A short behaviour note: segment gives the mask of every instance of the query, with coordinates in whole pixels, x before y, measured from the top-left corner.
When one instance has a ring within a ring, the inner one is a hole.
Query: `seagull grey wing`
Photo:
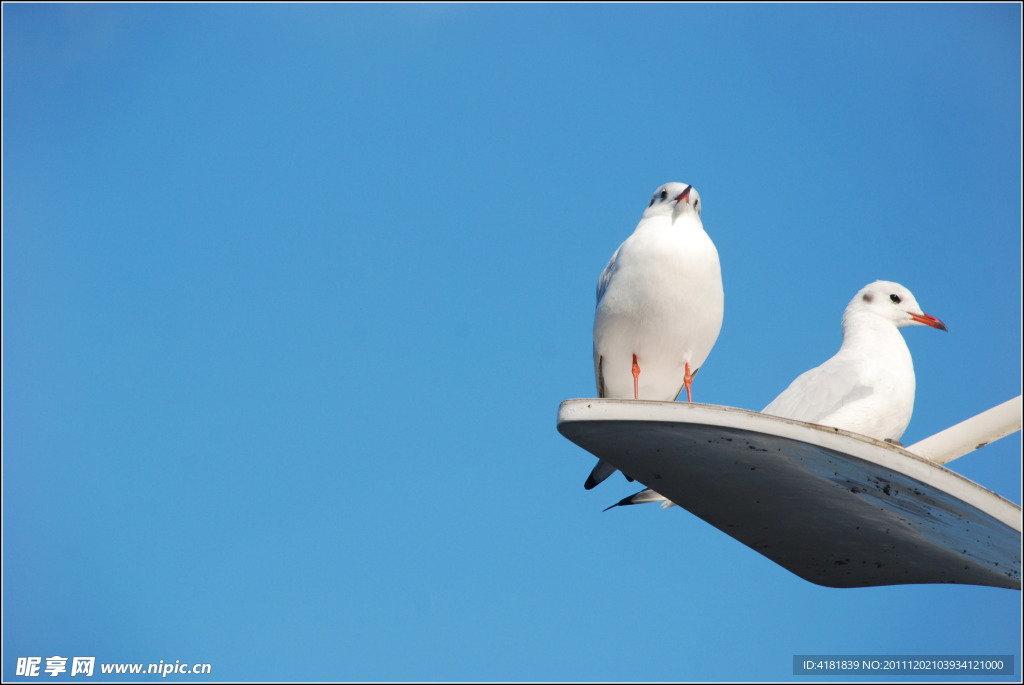
[[[612,278],[618,269],[617,258],[621,249],[621,244],[611,258],[599,278],[596,294],[596,299],[599,304]],[[617,469],[608,463],[600,459],[585,482],[585,489],[591,489],[614,473]],[[598,398],[606,397],[606,389],[603,371],[603,357],[597,352],[597,341],[595,340],[594,354],[595,376]]]
[[[761,413],[797,420],[828,425],[827,419],[841,408],[870,396],[873,392],[871,388],[859,382],[856,375],[843,363],[831,361],[808,371],[796,378],[785,391],[763,409]]]
[[[600,275],[597,286],[596,295],[596,301],[600,302],[612,278],[618,269],[618,256],[622,248],[621,244],[613,254],[605,268]]]
[[[585,482],[585,489],[590,490],[611,475],[618,469],[600,458],[597,464],[592,471]],[[598,355],[595,347],[595,369],[598,397],[603,399],[606,395],[606,391],[603,373],[603,356]]]

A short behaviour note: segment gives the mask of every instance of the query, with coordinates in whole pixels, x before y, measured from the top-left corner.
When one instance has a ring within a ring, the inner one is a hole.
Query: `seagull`
[[[911,355],[899,328],[915,325],[924,325],[945,331],[949,330],[939,319],[924,313],[912,293],[900,284],[886,281],[876,281],[862,288],[846,307],[842,320],[843,341],[838,352],[823,364],[800,375],[779,396],[763,409],[762,413],[829,426],[892,442],[900,440],[910,421],[915,397],[915,377]]]
[[[876,281],[861,289],[846,307],[842,320],[843,339],[839,351],[825,363],[798,376],[762,413],[841,429],[897,444],[910,422],[914,404],[916,383],[911,354],[898,328],[920,324],[948,332],[944,323],[933,316],[924,313],[912,293],[902,285],[887,281]],[[663,501],[663,508],[672,505],[667,499],[656,497],[647,491],[642,491],[611,506]]]
[[[674,401],[685,387],[688,402],[692,400],[692,379],[708,356],[719,335],[723,319],[724,297],[718,251],[702,226],[700,196],[692,185],[672,182],[657,188],[633,233],[616,250],[599,278],[593,331],[595,372],[598,397]],[[614,472],[616,468],[600,459],[584,485],[590,490]]]

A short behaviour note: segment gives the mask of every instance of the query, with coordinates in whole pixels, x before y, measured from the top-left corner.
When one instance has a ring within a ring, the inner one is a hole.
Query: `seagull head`
[[[867,313],[878,316],[889,321],[898,328],[913,325],[924,325],[945,331],[949,330],[942,321],[923,312],[912,293],[905,287],[897,283],[885,281],[876,281],[861,289],[847,307],[843,320],[854,314]]]
[[[676,182],[671,182],[663,185],[656,190],[652,196],[648,207],[643,214],[643,218],[661,215],[670,217],[673,222],[681,216],[692,214],[699,220],[701,211],[700,204],[700,198],[697,190],[690,185]]]

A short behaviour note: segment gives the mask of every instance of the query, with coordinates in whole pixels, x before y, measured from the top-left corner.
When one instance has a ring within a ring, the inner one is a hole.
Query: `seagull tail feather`
[[[587,491],[591,489],[614,473],[617,469],[609,463],[603,460],[599,460],[597,465],[596,465],[587,479],[584,486]]]
[[[621,500],[605,509],[606,511],[617,506],[622,506],[647,503],[661,502],[661,508],[664,509],[676,505],[668,499],[651,489],[647,488]]]

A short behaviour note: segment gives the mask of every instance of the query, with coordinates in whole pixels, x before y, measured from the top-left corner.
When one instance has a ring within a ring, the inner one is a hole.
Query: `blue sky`
[[[918,378],[916,409],[903,441],[909,444],[1021,393],[1021,9],[1018,4],[100,5],[3,4],[3,679],[13,681],[17,656],[95,656],[98,662],[206,662],[218,680],[792,680],[793,654],[1013,654],[1020,677],[1021,594],[996,588],[927,585],[837,591],[807,583],[684,511],[651,506],[601,510],[637,488],[617,475],[591,492],[582,487],[594,458],[556,433],[558,402],[594,394],[591,331],[596,281],[613,250],[632,232],[653,189],[670,180],[692,183],[701,194],[704,224],[721,256],[727,308],[720,338],[694,386],[695,401],[760,410],[796,376],[836,352],[843,308],[857,290],[876,278],[901,282],[950,330],[904,329]],[[1019,433],[952,463],[952,469],[1019,504],[1022,500]]]

